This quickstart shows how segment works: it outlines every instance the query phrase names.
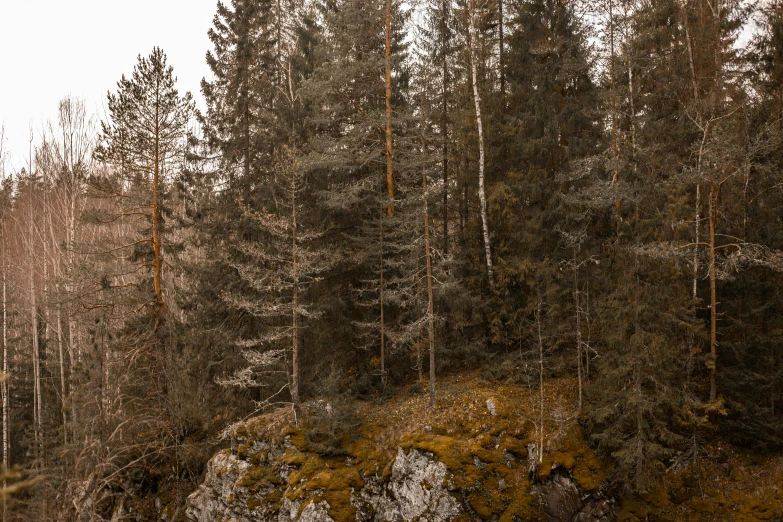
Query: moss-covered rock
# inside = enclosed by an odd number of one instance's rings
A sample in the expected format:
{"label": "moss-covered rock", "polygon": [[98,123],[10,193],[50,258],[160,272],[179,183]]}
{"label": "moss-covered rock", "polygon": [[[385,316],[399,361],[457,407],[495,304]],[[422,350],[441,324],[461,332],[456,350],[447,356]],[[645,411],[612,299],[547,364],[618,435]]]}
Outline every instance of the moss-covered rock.
{"label": "moss-covered rock", "polygon": [[[234,425],[231,447],[213,457],[202,485],[189,499],[187,514],[192,522],[244,522],[269,520],[279,522],[354,521],[379,522],[492,520],[502,522],[573,519],[582,522],[618,520],[702,520],[713,515],[726,520],[773,520],[783,518],[783,462],[736,454],[725,459],[703,457],[675,473],[667,473],[663,482],[645,495],[614,500],[602,487],[610,470],[587,443],[572,406],[575,383],[569,379],[551,380],[545,390],[546,405],[553,413],[542,418],[538,398],[531,402],[529,391],[512,384],[487,383],[476,376],[462,375],[442,382],[438,406],[430,409],[426,393],[403,393],[381,404],[356,404],[356,410],[363,421],[355,431],[342,437],[338,451],[325,452],[312,441],[307,423],[293,427],[289,412],[281,411]],[[540,463],[537,457],[543,426],[543,450]],[[714,451],[707,447],[699,455]]]}

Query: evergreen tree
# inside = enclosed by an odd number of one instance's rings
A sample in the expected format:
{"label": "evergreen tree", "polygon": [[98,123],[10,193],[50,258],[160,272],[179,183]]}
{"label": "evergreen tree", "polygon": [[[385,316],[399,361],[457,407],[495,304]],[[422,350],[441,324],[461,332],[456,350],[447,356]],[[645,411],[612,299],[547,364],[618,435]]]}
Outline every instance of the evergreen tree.
{"label": "evergreen tree", "polygon": [[211,82],[203,78],[201,85],[207,108],[202,120],[205,136],[211,149],[220,153],[221,170],[219,177],[233,185],[252,183],[251,178],[259,175],[258,169],[269,163],[269,124],[273,115],[272,104],[277,97],[274,86],[276,76],[274,26],[274,18],[271,1],[233,0],[229,8],[219,1],[213,24],[208,33],[214,49],[207,52],[207,64],[214,78]]}
{"label": "evergreen tree", "polygon": [[120,215],[108,218],[112,220],[127,216],[142,216],[149,221],[149,229],[144,232],[145,238],[119,248],[132,248],[143,266],[152,268],[152,289],[155,296],[147,301],[154,304],[158,314],[165,314],[167,307],[163,293],[163,273],[164,231],[163,212],[166,184],[183,166],[184,152],[187,124],[193,109],[190,93],[180,96],[175,87],[176,79],[163,51],[156,47],[147,58],[139,57],[131,78],[121,77],[116,94],[108,93],[109,121],[102,122],[101,142],[96,151],[96,158],[115,167],[122,180],[127,180],[136,193],[123,195],[126,202]]}
{"label": "evergreen tree", "polygon": [[303,227],[307,186],[305,173],[292,151],[283,150],[275,167],[275,182],[264,185],[266,191],[279,193],[274,208],[245,209],[258,224],[259,235],[256,241],[250,242],[234,237],[239,249],[249,261],[234,265],[241,278],[257,297],[245,294],[224,294],[223,298],[231,305],[258,319],[261,325],[254,337],[239,342],[250,365],[237,373],[224,383],[242,387],[272,387],[258,406],[263,407],[280,403],[283,390],[287,387],[296,423],[302,419],[302,402],[300,392],[300,359],[303,322],[318,315],[305,301],[308,289],[329,266],[329,257],[326,251],[313,248],[312,244],[320,234]]}
{"label": "evergreen tree", "polygon": [[503,131],[507,141],[506,154],[514,161],[502,163],[504,177],[496,177],[491,189],[490,209],[496,235],[500,305],[492,320],[494,340],[500,344],[509,344],[517,329],[519,310],[533,310],[525,300],[537,300],[535,272],[550,273],[549,285],[559,286],[561,290],[549,292],[559,303],[547,303],[550,317],[557,308],[572,318],[575,312],[562,305],[574,290],[571,269],[562,276],[548,268],[571,260],[577,266],[582,262],[574,257],[574,248],[589,251],[594,245],[569,242],[568,237],[577,238],[590,221],[582,209],[566,206],[561,198],[561,181],[569,163],[595,154],[602,143],[603,134],[598,120],[599,92],[591,77],[593,64],[588,52],[586,30],[575,17],[573,8],[560,2],[536,0],[521,2],[513,6],[516,13],[509,39],[511,52],[507,58],[508,90],[508,111]]}

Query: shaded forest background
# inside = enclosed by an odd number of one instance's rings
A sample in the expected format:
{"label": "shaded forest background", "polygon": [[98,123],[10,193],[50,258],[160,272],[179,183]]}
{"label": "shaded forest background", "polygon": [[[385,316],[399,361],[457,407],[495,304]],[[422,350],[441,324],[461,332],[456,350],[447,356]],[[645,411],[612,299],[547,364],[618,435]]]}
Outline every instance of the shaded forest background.
{"label": "shaded forest background", "polygon": [[[698,458],[701,443],[717,438],[765,452],[783,447],[783,186],[783,2],[755,4],[730,0],[431,0],[413,5],[395,0],[233,0],[217,6],[206,59],[212,78],[203,81],[204,112],[176,88],[176,76],[160,48],[140,58],[109,93],[107,119],[98,122],[77,99],[63,99],[57,117],[31,145],[26,168],[3,174],[0,195],[0,272],[2,288],[2,388],[3,463],[44,480],[4,509],[3,520],[71,520],[76,503],[92,502],[96,516],[108,517],[119,492],[141,495],[172,483],[195,484],[230,423],[270,408],[290,408],[292,422],[309,422],[322,432],[321,443],[355,423],[349,403],[356,399],[380,401],[412,383],[426,384],[437,408],[437,375],[481,367],[484,377],[536,388],[546,379],[573,375],[578,383],[579,421],[597,450],[614,463],[609,487],[625,491],[647,491],[675,459]],[[330,405],[327,419],[307,409],[318,399]]]}

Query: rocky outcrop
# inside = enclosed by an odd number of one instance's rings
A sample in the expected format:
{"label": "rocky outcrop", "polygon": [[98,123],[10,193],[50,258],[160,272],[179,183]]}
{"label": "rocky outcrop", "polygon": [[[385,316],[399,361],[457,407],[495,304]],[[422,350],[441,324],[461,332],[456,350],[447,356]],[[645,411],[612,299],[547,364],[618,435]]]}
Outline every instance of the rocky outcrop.
{"label": "rocky outcrop", "polygon": [[[186,515],[193,522],[248,522],[262,520],[281,522],[342,522],[331,517],[329,501],[319,500],[319,491],[314,491],[308,498],[292,500],[287,494],[293,490],[282,485],[292,470],[282,462],[278,468],[279,481],[254,476],[254,465],[228,450],[223,450],[210,461],[204,483],[188,498]],[[366,477],[364,488],[350,491],[350,502],[355,511],[355,520],[368,522],[373,521],[403,522],[413,520],[424,522],[448,522],[461,512],[459,503],[444,486],[448,473],[445,465],[414,449],[406,453],[400,448],[393,464],[391,477],[385,480],[377,476]],[[258,448],[276,454],[268,447]],[[259,453],[258,449],[248,456],[253,457]],[[259,479],[268,483],[259,487]]]}
{"label": "rocky outcrop", "polygon": [[422,522],[435,522],[450,521],[461,512],[459,503],[444,486],[448,473],[445,465],[413,448],[407,454],[399,447],[392,469],[392,474],[387,483],[375,477],[359,491],[352,494],[352,504],[357,507],[356,520],[364,522],[377,521],[402,522],[412,520],[418,520]]}
{"label": "rocky outcrop", "polygon": [[599,494],[584,495],[580,488],[567,471],[561,468],[556,468],[545,482],[534,487],[533,492],[551,522],[593,522],[609,520],[609,516],[613,514],[614,500]]}
{"label": "rocky outcrop", "polygon": [[[457,484],[456,477],[434,453],[414,448],[397,448],[396,455],[387,469],[365,474],[358,471],[351,457],[346,457],[339,467],[301,451],[287,437],[276,444],[265,441],[239,440],[232,448],[221,451],[211,459],[203,484],[188,498],[186,516],[191,522],[247,522],[264,521],[287,522],[404,522],[414,520],[422,522],[449,522],[461,515],[460,520],[477,519],[474,490]],[[584,494],[577,483],[566,470],[554,470],[548,479],[531,487],[528,493],[536,511],[533,520],[595,522],[609,520],[613,506],[606,499]],[[497,488],[506,489],[505,482],[501,478],[497,483]],[[486,466],[476,456],[474,466]],[[519,473],[526,473],[525,466],[520,466]],[[529,512],[524,520],[531,520]]]}

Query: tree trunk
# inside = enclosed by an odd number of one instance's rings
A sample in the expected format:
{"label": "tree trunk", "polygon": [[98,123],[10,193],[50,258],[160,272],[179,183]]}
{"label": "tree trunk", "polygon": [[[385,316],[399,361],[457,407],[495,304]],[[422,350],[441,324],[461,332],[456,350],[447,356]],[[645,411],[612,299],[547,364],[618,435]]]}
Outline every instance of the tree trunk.
{"label": "tree trunk", "polygon": [[441,124],[442,142],[443,196],[443,245],[444,255],[448,255],[449,247],[448,220],[448,72],[447,33],[448,29],[447,22],[447,10],[449,5],[448,1],[444,0],[442,4],[441,28],[442,76],[442,105]]}
{"label": "tree trunk", "polygon": [[541,464],[543,460],[544,426],[544,407],[545,403],[544,398],[544,370],[543,347],[543,343],[541,331],[541,308],[542,306],[540,294],[538,300],[538,304],[535,315],[538,336],[539,358],[539,427],[537,440],[538,448],[537,457],[538,455],[538,463]]}
{"label": "tree trunk", "polygon": [[699,253],[698,249],[700,238],[700,201],[701,197],[700,190],[700,185],[698,182],[696,186],[695,203],[695,218],[694,222],[695,232],[695,242],[693,256],[693,269],[692,292],[692,296],[695,301],[697,299],[697,295],[699,268]]}
{"label": "tree trunk", "polygon": [[[67,236],[67,271],[68,271],[66,288],[69,300],[73,299],[75,295],[74,276],[74,263],[75,233],[76,231],[75,222],[77,191],[77,182],[75,173],[72,173],[72,182],[69,205],[68,225]],[[69,382],[73,382],[73,367],[77,363],[78,355],[78,348],[76,344],[76,322],[73,317],[73,304],[70,305],[67,312],[69,367],[68,376]],[[72,440],[76,440],[77,422],[77,417],[75,401],[71,401],[71,419],[73,427]]]}
{"label": "tree trunk", "polygon": [[617,123],[618,119],[616,85],[615,58],[614,30],[613,1],[609,0],[609,18],[610,60],[609,66],[610,78],[611,118],[611,139],[612,153],[615,164],[613,171],[612,185],[618,181],[619,173],[618,169],[619,159],[618,132],[618,127]]}
{"label": "tree trunk", "polygon": [[159,315],[164,315],[166,310],[162,292],[162,260],[161,249],[160,226],[160,142],[159,106],[156,102],[155,111],[155,124],[154,163],[151,210],[152,212],[152,237],[154,261],[153,264],[153,279],[154,289],[156,296],[156,304]]}
{"label": "tree trunk", "polygon": [[381,382],[383,387],[385,387],[387,378],[385,364],[386,351],[385,348],[385,315],[384,292],[384,287],[385,283],[384,278],[384,230],[383,226],[384,214],[381,210],[379,218],[380,245],[379,246],[379,283],[380,331],[380,362]]}
{"label": "tree trunk", "polygon": [[505,111],[505,95],[506,91],[505,84],[504,55],[504,21],[503,0],[498,0],[499,20],[498,18],[499,28],[499,56],[498,65],[500,81],[501,109]]}
{"label": "tree trunk", "polygon": [[385,111],[385,141],[386,173],[388,204],[387,214],[391,217],[394,215],[394,184],[392,146],[392,116],[391,99],[392,95],[391,72],[391,0],[386,0],[385,5]]}
{"label": "tree trunk", "polygon": [[277,80],[278,86],[282,86],[282,48],[281,50],[282,42],[282,13],[281,0],[276,0],[276,30],[277,34],[276,49],[276,58]]}
{"label": "tree trunk", "polygon": [[297,233],[296,192],[297,188],[296,183],[296,173],[292,171],[292,263],[293,285],[292,314],[292,365],[291,394],[293,409],[295,416],[295,420],[298,425],[302,418],[302,412],[299,391],[299,350],[298,335],[299,331],[298,288],[299,281],[298,276],[298,256]]}
{"label": "tree trunk", "polygon": [[[42,457],[41,444],[41,401],[40,378],[40,353],[38,323],[37,304],[34,275],[35,269],[29,268],[29,288],[32,356],[33,370],[33,401],[34,437],[35,449],[38,453],[37,457]],[[28,230],[28,260],[34,259],[33,245],[34,233],[34,225],[33,204],[32,199],[29,203],[30,207]]]}
{"label": "tree trunk", "polygon": [[710,369],[710,401],[714,401],[717,397],[716,386],[716,377],[717,355],[716,351],[717,343],[717,303],[716,280],[715,245],[715,230],[717,219],[717,202],[719,190],[713,183],[710,187],[709,200],[709,262],[710,294],[710,356],[711,360]]}
{"label": "tree trunk", "polygon": [[[680,9],[685,33],[690,75],[691,86],[693,94],[693,100],[697,108],[696,121],[700,122],[702,121],[699,104],[699,94],[691,40],[688,22],[688,16],[685,9],[685,5],[681,4]],[[701,197],[700,184],[697,180],[695,198],[695,237],[693,265],[692,296],[694,300],[697,298],[699,268],[699,260],[700,222],[700,201]],[[701,144],[697,158],[697,179],[700,178],[701,170],[701,161],[703,149],[707,138],[709,126],[709,121],[703,129]]]}
{"label": "tree trunk", "polygon": [[578,391],[578,409],[582,410],[583,380],[583,354],[582,350],[583,346],[582,340],[581,323],[580,294],[578,284],[578,267],[577,250],[574,248],[573,267],[574,291],[574,301],[576,325],[577,357]]}
{"label": "tree trunk", "polygon": [[62,319],[61,306],[58,305],[56,314],[57,328],[57,338],[59,361],[61,396],[61,411],[63,427],[63,441],[64,445],[67,445],[67,417],[66,419],[67,403],[64,356],[62,330]]}
{"label": "tree trunk", "polygon": [[422,174],[423,183],[423,188],[424,196],[423,200],[424,212],[424,227],[425,249],[426,269],[428,304],[427,309],[428,329],[429,351],[429,385],[430,407],[434,407],[436,402],[435,376],[435,348],[434,325],[434,312],[433,289],[432,266],[430,243],[428,206],[427,195],[427,187],[426,172]]}
{"label": "tree trunk", "polygon": [[475,23],[475,7],[472,0],[469,5],[469,34],[470,38],[469,45],[473,91],[478,135],[479,155],[479,195],[481,211],[482,227],[488,278],[490,288],[494,289],[494,280],[492,264],[490,240],[487,212],[487,205],[485,191],[485,159],[483,126],[481,110],[481,100],[478,85],[476,57],[477,37]]}
{"label": "tree trunk", "polygon": [[[2,227],[0,241],[2,241],[2,256],[0,260],[2,272],[2,312],[3,316],[2,329],[3,361],[3,369],[4,377],[1,384],[2,398],[3,423],[2,434],[2,456],[4,469],[8,469],[9,465],[9,421],[10,417],[9,412],[9,400],[8,377],[9,368],[8,361],[8,333],[7,310],[7,283],[6,244],[5,229],[4,224],[0,224]],[[6,499],[3,497],[3,522],[7,521],[7,510]],[[7,482],[3,480],[3,488],[7,488]]]}

